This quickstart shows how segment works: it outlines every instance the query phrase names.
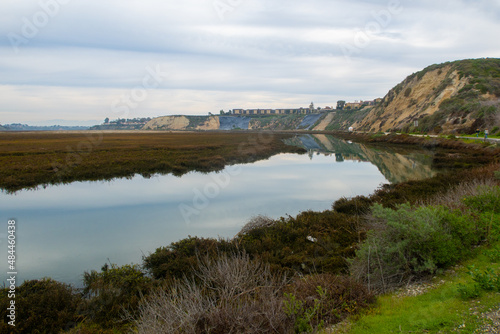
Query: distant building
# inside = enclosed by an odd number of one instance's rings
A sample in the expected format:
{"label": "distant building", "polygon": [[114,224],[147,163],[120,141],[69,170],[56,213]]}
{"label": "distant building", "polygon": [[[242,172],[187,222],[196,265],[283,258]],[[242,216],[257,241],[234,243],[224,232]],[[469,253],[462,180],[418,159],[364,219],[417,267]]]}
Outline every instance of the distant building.
{"label": "distant building", "polygon": [[233,109],[233,114],[236,115],[274,115],[278,114],[282,115],[291,114],[309,114],[317,112],[320,112],[310,108],[299,108],[297,109]]}
{"label": "distant building", "polygon": [[361,102],[357,101],[356,101],[352,103],[346,103],[344,107],[345,110],[352,110],[361,108],[362,104]]}

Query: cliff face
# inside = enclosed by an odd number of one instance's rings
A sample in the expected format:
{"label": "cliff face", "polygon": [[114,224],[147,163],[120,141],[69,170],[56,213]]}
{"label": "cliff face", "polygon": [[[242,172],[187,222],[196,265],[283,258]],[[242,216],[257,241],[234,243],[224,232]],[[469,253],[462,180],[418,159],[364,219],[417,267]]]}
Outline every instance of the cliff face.
{"label": "cliff face", "polygon": [[165,116],[156,118],[148,122],[142,129],[145,130],[169,130],[173,131],[182,130],[298,130],[311,129],[327,117],[327,113],[318,113],[320,114],[298,115],[299,114],[283,115],[251,116]]}
{"label": "cliff face", "polygon": [[352,125],[358,129],[372,132],[398,130],[444,133],[451,133],[456,131],[473,132],[475,128],[493,127],[499,123],[498,114],[500,110],[500,59],[478,59],[474,60],[466,60],[430,66],[423,70],[409,76],[405,80],[389,91],[380,104],[375,107],[361,120]]}
{"label": "cliff face", "polygon": [[185,130],[190,123],[187,117],[183,116],[165,116],[161,117],[155,118],[148,122],[142,129],[145,130]]}

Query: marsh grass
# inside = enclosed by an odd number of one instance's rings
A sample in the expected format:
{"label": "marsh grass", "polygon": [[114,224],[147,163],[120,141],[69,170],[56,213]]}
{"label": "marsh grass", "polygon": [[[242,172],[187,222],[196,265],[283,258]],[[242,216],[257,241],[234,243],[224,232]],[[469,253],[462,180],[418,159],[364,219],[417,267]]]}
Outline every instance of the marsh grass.
{"label": "marsh grass", "polygon": [[138,174],[148,177],[157,174],[171,173],[178,176],[190,171],[208,172],[222,170],[226,165],[250,162],[267,158],[279,152],[305,152],[301,149],[285,145],[281,140],[289,135],[250,133],[198,133],[92,132],[80,133],[0,133],[0,188],[12,192],[25,188],[34,188],[40,185],[64,183],[89,180],[108,180],[119,177],[131,177]]}

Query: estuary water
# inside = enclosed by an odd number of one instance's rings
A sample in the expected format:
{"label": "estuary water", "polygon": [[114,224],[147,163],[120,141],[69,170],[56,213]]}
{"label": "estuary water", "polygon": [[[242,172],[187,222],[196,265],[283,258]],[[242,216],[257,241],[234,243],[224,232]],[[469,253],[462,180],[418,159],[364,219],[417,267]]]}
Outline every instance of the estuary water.
{"label": "estuary water", "polygon": [[[148,179],[138,176],[128,179],[118,179],[108,182],[75,182],[70,184],[49,186],[35,190],[23,190],[14,194],[0,193],[0,220],[5,231],[0,231],[0,258],[7,259],[6,225],[9,219],[16,219],[16,247],[17,282],[48,277],[80,287],[83,271],[98,270],[106,263],[122,264],[141,263],[142,256],[188,236],[232,238],[251,217],[260,214],[275,218],[292,216],[306,210],[322,211],[330,208],[333,202],[343,196],[369,195],[382,184],[429,177],[434,174],[430,167],[429,152],[373,148],[323,135],[303,135],[291,139],[289,144],[302,146],[308,150],[307,154],[281,154],[254,163],[229,166],[221,172],[207,174],[192,172],[179,177],[171,175],[160,175]],[[7,282],[6,270],[1,270],[0,275],[1,282]]]}

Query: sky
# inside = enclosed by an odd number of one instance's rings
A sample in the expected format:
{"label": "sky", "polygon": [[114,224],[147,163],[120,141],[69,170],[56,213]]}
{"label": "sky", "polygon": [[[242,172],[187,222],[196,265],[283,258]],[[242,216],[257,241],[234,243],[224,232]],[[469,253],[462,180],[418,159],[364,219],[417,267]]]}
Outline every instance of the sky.
{"label": "sky", "polygon": [[370,100],[381,97],[407,76],[432,64],[468,58],[500,57],[500,1],[492,0],[267,0],[0,0],[0,124],[23,123],[34,125],[86,125],[102,123],[104,119],[147,117],[184,114],[189,115],[205,115],[238,108],[292,108],[307,107],[312,100],[316,106],[335,106],[337,100]]}

